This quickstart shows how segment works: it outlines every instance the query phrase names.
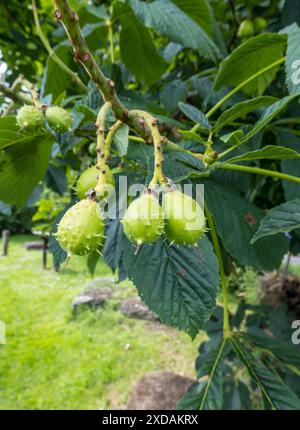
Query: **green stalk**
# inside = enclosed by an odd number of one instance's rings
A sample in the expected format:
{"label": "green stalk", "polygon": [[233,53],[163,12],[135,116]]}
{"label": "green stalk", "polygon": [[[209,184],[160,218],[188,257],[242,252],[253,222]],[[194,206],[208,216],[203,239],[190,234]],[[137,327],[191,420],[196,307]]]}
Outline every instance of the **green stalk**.
{"label": "green stalk", "polygon": [[114,63],[115,61],[114,43],[113,36],[113,26],[111,21],[108,21],[107,23],[108,29],[108,33],[110,48],[110,55],[111,63]]}
{"label": "green stalk", "polygon": [[228,302],[228,281],[225,273],[222,256],[218,238],[214,222],[213,217],[206,204],[205,208],[205,212],[208,222],[209,227],[216,256],[217,256],[219,270],[223,297],[223,311],[224,313],[223,326],[224,338],[230,336],[231,332],[229,315]]}
{"label": "green stalk", "polygon": [[60,59],[52,48],[47,38],[43,32],[40,23],[37,9],[35,0],[32,0],[32,7],[37,34],[42,42],[47,51],[49,55],[58,66],[66,73],[71,77],[72,81],[76,83],[85,93],[88,92],[88,89],[84,83],[82,82],[77,73],[74,72]]}
{"label": "green stalk", "polygon": [[105,130],[105,123],[106,117],[108,113],[112,106],[111,102],[106,102],[100,109],[97,118],[96,122],[97,134],[97,146],[96,144],[97,162],[96,167],[99,172],[98,179],[97,183],[95,187],[95,191],[97,196],[101,194],[103,190],[103,186],[107,183],[107,171],[108,167],[106,161],[106,153]]}
{"label": "green stalk", "polygon": [[105,159],[106,161],[109,159],[110,155],[112,141],[114,136],[117,131],[123,124],[122,122],[118,120],[111,127],[107,135],[105,142]]}
{"label": "green stalk", "polygon": [[[206,117],[209,118],[229,99],[242,88],[249,83],[268,71],[277,66],[285,62],[286,57],[285,56],[277,60],[264,68],[260,70],[242,82],[233,89],[228,93],[206,113]],[[200,128],[200,124],[196,124],[191,130],[191,131],[195,132]]]}
{"label": "green stalk", "polygon": [[227,164],[222,164],[218,165],[219,170],[220,169],[227,170],[231,170],[245,172],[262,175],[267,176],[268,176],[295,183],[300,184],[300,178],[298,177],[279,172],[269,170],[257,167],[253,167],[249,166],[239,165],[231,163],[225,163]]}
{"label": "green stalk", "polygon": [[32,105],[33,103],[34,102],[30,98],[23,94],[6,86],[0,82],[0,94],[1,92],[4,96],[9,98],[15,102],[18,102],[24,104]]}
{"label": "green stalk", "polygon": [[144,122],[150,130],[153,141],[154,153],[154,170],[153,177],[150,182],[149,188],[154,188],[158,184],[163,184],[167,182],[165,176],[164,176],[162,167],[164,158],[163,157],[163,153],[162,144],[163,140],[158,129],[157,124],[158,120],[148,113],[140,110],[130,110],[129,115],[134,117],[138,117],[140,121],[144,121]]}

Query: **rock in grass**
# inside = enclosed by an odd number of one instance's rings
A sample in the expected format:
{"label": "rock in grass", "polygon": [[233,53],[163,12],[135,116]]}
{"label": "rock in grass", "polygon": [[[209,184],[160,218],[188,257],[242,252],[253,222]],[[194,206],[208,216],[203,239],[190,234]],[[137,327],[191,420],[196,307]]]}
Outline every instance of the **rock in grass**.
{"label": "rock in grass", "polygon": [[143,303],[139,297],[136,297],[132,298],[125,299],[121,302],[120,307],[120,312],[124,314],[126,316],[132,318],[136,318],[155,322],[160,320],[159,319],[144,303]]}

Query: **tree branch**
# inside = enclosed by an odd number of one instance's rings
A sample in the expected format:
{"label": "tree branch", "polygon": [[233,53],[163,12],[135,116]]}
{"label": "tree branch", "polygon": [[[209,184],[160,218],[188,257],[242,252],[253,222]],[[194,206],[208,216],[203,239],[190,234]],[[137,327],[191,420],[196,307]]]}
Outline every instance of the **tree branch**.
{"label": "tree branch", "polygon": [[0,93],[2,93],[2,94],[15,102],[20,102],[18,103],[33,105],[33,101],[28,97],[21,93],[17,91],[15,91],[10,88],[6,86],[2,83],[0,83]]}
{"label": "tree branch", "polygon": [[79,17],[75,11],[70,6],[68,0],[54,0],[55,8],[55,16],[57,20],[62,22],[73,47],[74,57],[75,62],[80,62],[96,85],[101,93],[105,102],[111,102],[113,111],[117,119],[128,125],[133,130],[148,142],[150,135],[148,128],[135,117],[130,117],[128,114],[128,110],[120,101],[114,89],[115,83],[105,76],[93,57],[82,34],[79,24]]}
{"label": "tree branch", "polygon": [[58,66],[63,70],[71,77],[72,81],[76,83],[84,92],[87,92],[88,90],[87,86],[82,82],[77,73],[73,71],[58,57],[56,53],[51,46],[47,38],[43,32],[41,27],[37,9],[35,0],[32,0],[32,7],[37,34],[42,42],[49,55]]}

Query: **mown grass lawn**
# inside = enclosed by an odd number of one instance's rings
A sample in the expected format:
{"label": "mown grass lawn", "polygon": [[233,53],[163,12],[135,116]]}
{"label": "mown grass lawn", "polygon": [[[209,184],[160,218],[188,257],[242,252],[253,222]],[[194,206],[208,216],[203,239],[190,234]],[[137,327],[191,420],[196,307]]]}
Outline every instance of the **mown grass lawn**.
{"label": "mown grass lawn", "polygon": [[[145,372],[157,370],[171,370],[187,376],[194,376],[194,361],[201,335],[193,342],[186,334],[148,322],[126,318],[118,310],[121,298],[136,295],[134,287],[127,281],[115,286],[115,297],[104,308],[96,311],[83,311],[76,315],[72,311],[71,303],[75,295],[83,290],[85,286],[91,279],[86,268],[84,259],[74,258],[63,273],[56,273],[52,269],[42,270],[41,259],[41,251],[25,251],[24,242],[33,239],[29,236],[18,236],[11,239],[8,257],[0,257],[0,319],[6,323],[6,345],[0,345],[0,409],[99,409],[124,407],[133,383]],[[97,268],[96,276],[112,276],[105,263],[100,263]]]}

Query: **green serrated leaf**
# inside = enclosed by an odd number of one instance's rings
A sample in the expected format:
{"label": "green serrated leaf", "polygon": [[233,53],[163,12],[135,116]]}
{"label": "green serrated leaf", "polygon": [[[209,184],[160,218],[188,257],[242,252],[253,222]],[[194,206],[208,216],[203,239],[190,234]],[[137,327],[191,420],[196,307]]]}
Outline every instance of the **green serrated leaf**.
{"label": "green serrated leaf", "polygon": [[89,272],[93,278],[95,271],[96,267],[100,257],[100,254],[97,252],[95,251],[88,254],[87,259],[87,265]]}
{"label": "green serrated leaf", "polygon": [[[281,58],[286,45],[286,35],[282,34],[265,33],[249,39],[240,45],[227,57],[223,60],[216,78],[215,85],[216,91],[225,85],[229,85],[234,87],[245,81],[253,75]],[[257,96],[262,94],[275,77],[280,65],[272,68],[240,89],[246,94]]]}
{"label": "green serrated leaf", "polygon": [[122,245],[123,230],[122,225],[118,219],[107,220],[106,228],[106,232],[105,234],[107,238],[105,241],[103,251],[103,255],[106,262],[113,272],[117,270],[120,264],[122,258],[122,254],[123,250]]}
{"label": "green serrated leaf", "polygon": [[148,31],[138,20],[132,13],[127,13],[121,19],[122,28],[120,34],[120,51],[122,59],[128,70],[132,72],[139,80],[148,85],[155,83],[162,75],[166,68],[166,64],[164,60],[158,52],[152,40]]}
{"label": "green serrated leaf", "polygon": [[286,75],[286,83],[290,94],[295,94],[300,92],[300,29],[297,24],[294,24],[289,27],[288,36],[288,41],[286,59],[285,65]]}
{"label": "green serrated leaf", "polygon": [[251,243],[255,242],[262,237],[276,235],[276,234],[288,232],[297,228],[300,228],[300,199],[295,199],[277,206],[269,211],[265,218],[263,218],[257,231],[253,237]]}
{"label": "green serrated leaf", "polygon": [[180,130],[179,128],[178,132],[187,139],[190,139],[200,143],[204,145],[208,144],[207,143],[202,137],[195,132],[194,132],[187,130]]}
{"label": "green serrated leaf", "polygon": [[[47,59],[46,66],[44,72],[42,90],[42,95],[52,94],[54,100],[56,98],[62,93],[71,85],[72,81],[69,75],[60,67],[58,67],[56,62],[49,56]],[[53,48],[57,56],[69,67],[71,66],[71,60],[70,47],[68,43],[65,41]]]}
{"label": "green serrated leaf", "polygon": [[233,347],[241,361],[246,366],[251,378],[257,385],[261,391],[265,406],[267,409],[286,410],[299,410],[300,406],[300,400],[296,395],[281,379],[278,374],[271,370],[255,357],[252,354],[248,348],[244,344],[236,334],[230,337]]}
{"label": "green serrated leaf", "polygon": [[[300,138],[291,133],[284,131],[276,132],[278,144],[292,149],[300,153]],[[281,160],[281,172],[294,176],[299,176],[300,166],[300,160],[297,159],[293,160]],[[282,183],[284,190],[286,200],[291,200],[296,198],[300,198],[300,189],[299,184],[288,181],[283,180]]]}
{"label": "green serrated leaf", "polygon": [[162,89],[160,93],[160,100],[161,102],[168,112],[172,112],[177,109],[179,102],[185,100],[187,93],[187,87],[185,83],[180,80],[176,80],[167,83]]}
{"label": "green serrated leaf", "polygon": [[206,129],[210,129],[211,127],[209,120],[208,120],[203,112],[202,112],[197,108],[189,104],[179,102],[178,105],[181,111],[190,119],[194,122],[201,125],[202,127]]}
{"label": "green serrated leaf", "polygon": [[57,226],[62,218],[66,212],[73,204],[73,202],[70,202],[55,218],[53,222],[49,239],[48,244],[49,251],[52,253],[53,257],[53,263],[56,270],[60,270],[59,269],[62,263],[66,261],[67,257],[67,253],[59,244],[59,243],[54,235],[57,231]]}
{"label": "green serrated leaf", "polygon": [[201,366],[197,370],[197,378],[199,382],[192,385],[182,399],[181,398],[177,405],[177,409],[182,410],[221,410],[223,402],[222,377],[224,366],[224,359],[226,354],[227,338],[224,338],[218,346],[218,347],[210,351],[205,357],[205,359]]}
{"label": "green serrated leaf", "polygon": [[[164,164],[164,174],[176,182],[181,182],[190,175],[194,173],[197,174],[201,171],[205,171],[205,165],[201,160],[197,159],[192,155],[187,153],[179,152],[171,152],[165,153]],[[148,167],[148,173],[147,177],[150,182],[153,175],[154,158],[152,153],[151,156],[147,159]]]}
{"label": "green serrated leaf", "polygon": [[164,239],[160,239],[151,245],[143,245],[139,253],[135,256],[135,247],[124,237],[124,265],[129,279],[133,281],[142,299],[152,311],[156,313],[164,323],[186,331],[194,338],[207,321],[214,306],[219,283],[219,278],[217,268],[217,262],[210,241],[204,236],[200,241],[198,248],[170,246]]}
{"label": "green serrated leaf", "polygon": [[119,156],[122,157],[126,155],[127,153],[129,139],[128,141],[129,130],[128,126],[124,124],[118,129],[114,135],[113,139],[113,143],[114,143],[117,149]]}
{"label": "green serrated leaf", "polygon": [[26,144],[28,142],[35,139],[39,139],[43,140],[50,134],[44,130],[40,131],[29,132],[25,130],[20,128],[20,127],[17,123],[15,116],[9,116],[0,118],[0,149],[3,149],[9,146],[20,143]]}
{"label": "green serrated leaf", "polygon": [[207,0],[173,0],[177,7],[181,9],[201,27],[210,35],[212,34],[212,30],[213,22],[212,14],[210,6]]}
{"label": "green serrated leaf", "polygon": [[252,137],[260,131],[276,116],[287,107],[288,104],[296,98],[300,96],[300,93],[289,96],[287,96],[269,106],[264,112],[258,121],[250,130],[245,136],[243,140],[244,141],[246,141]]}
{"label": "green serrated leaf", "polygon": [[277,339],[271,338],[261,331],[257,329],[251,331],[246,334],[243,333],[242,336],[250,342],[251,342],[259,348],[263,350],[268,353],[270,353],[275,357],[282,363],[286,365],[290,369],[300,376],[300,352],[299,347],[295,346],[295,345],[284,342]]}
{"label": "green serrated leaf", "polygon": [[220,140],[227,144],[231,145],[235,145],[241,142],[243,135],[243,131],[238,129],[232,132],[228,133],[225,134],[220,137]]}
{"label": "green serrated leaf", "polygon": [[203,180],[205,193],[205,200],[214,218],[218,234],[221,238],[226,251],[231,255],[243,266],[249,266],[259,270],[271,270],[278,269],[281,264],[283,256],[287,251],[288,247],[288,241],[284,236],[262,238],[258,243],[251,244],[251,240],[257,229],[261,220],[264,216],[263,211],[258,208],[241,197],[240,194],[225,184],[213,179]]}
{"label": "green serrated leaf", "polygon": [[130,0],[130,4],[138,17],[146,26],[154,29],[160,34],[164,35],[174,42],[180,43],[185,47],[195,49],[204,57],[215,62],[217,61],[220,56],[219,50],[215,44],[205,31],[192,19],[187,16],[183,11],[170,1],[166,0],[157,0],[151,3],[143,2],[139,0]]}
{"label": "green serrated leaf", "polygon": [[270,105],[276,101],[276,97],[266,96],[261,96],[253,99],[244,101],[236,104],[222,113],[217,120],[214,126],[214,131],[217,132],[221,130],[224,126],[245,115],[253,111],[262,107]]}
{"label": "green serrated leaf", "polygon": [[51,147],[53,143],[53,137],[49,134],[43,139],[33,135],[31,140],[21,141],[10,146],[0,155],[0,199],[7,203],[22,207],[25,203],[31,192],[38,183],[44,177],[48,164]]}
{"label": "green serrated leaf", "polygon": [[249,161],[261,159],[293,159],[300,158],[300,154],[293,150],[288,148],[274,145],[268,145],[263,148],[259,150],[244,153],[244,154],[226,160],[226,163],[231,162],[229,163],[244,161]]}

